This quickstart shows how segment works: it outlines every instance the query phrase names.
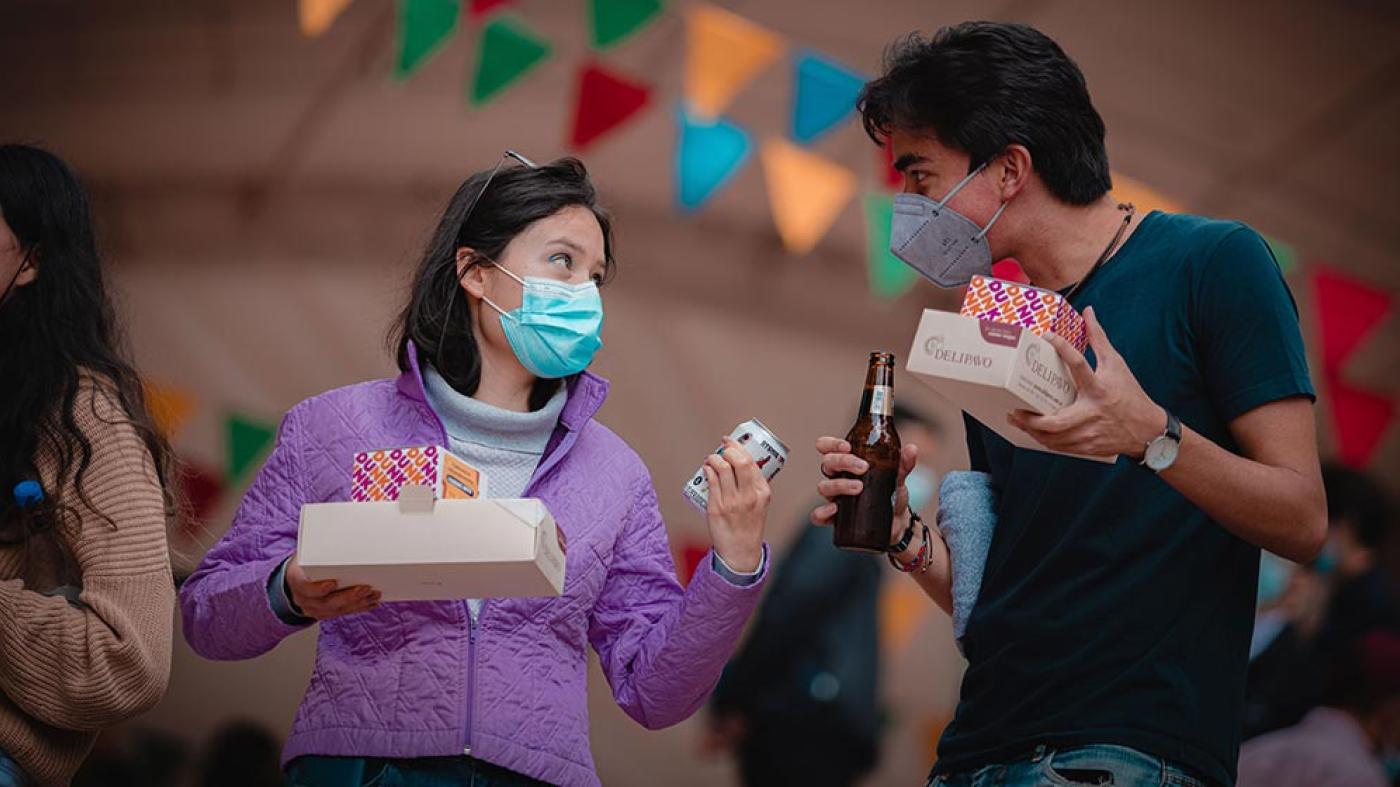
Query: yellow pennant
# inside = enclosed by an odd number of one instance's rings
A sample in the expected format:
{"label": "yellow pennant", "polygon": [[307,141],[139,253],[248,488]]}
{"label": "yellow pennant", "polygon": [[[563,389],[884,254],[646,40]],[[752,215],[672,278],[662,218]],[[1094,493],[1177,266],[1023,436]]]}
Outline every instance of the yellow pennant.
{"label": "yellow pennant", "polygon": [[1184,205],[1158,191],[1144,183],[1117,172],[1112,172],[1113,187],[1111,191],[1113,197],[1120,202],[1131,203],[1135,206],[1137,215],[1142,217],[1152,210],[1174,213],[1184,212]]}
{"label": "yellow pennant", "polygon": [[146,380],[143,385],[147,406],[158,430],[169,440],[173,441],[194,410],[196,402],[194,395],[185,389]]}
{"label": "yellow pennant", "polygon": [[779,36],[733,13],[709,5],[696,5],[687,14],[687,37],[686,96],[692,113],[706,119],[714,119],[725,111],[737,93],[760,71],[780,57],[784,49],[784,42]]}
{"label": "yellow pennant", "polygon": [[853,172],[781,138],[771,138],[762,147],[762,158],[769,195],[770,207],[779,233],[787,249],[798,254],[809,253],[827,232],[856,191],[856,177]]}
{"label": "yellow pennant", "polygon": [[305,37],[317,37],[324,33],[345,9],[350,4],[351,0],[299,0],[299,16],[301,32]]}

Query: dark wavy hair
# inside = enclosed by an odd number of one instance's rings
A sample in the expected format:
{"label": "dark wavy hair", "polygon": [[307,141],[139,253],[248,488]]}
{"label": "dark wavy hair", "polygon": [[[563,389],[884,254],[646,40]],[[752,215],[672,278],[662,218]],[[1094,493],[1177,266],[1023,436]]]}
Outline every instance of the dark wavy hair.
{"label": "dark wavy hair", "polygon": [[857,102],[867,134],[879,144],[894,130],[935,133],[941,143],[970,155],[970,171],[995,157],[1011,144],[1023,144],[1031,153],[1034,169],[1051,193],[1067,204],[1085,205],[1103,196],[1112,185],[1105,143],[1105,126],[1090,97],[1082,71],[1052,39],[1030,26],[1012,23],[968,22],[938,30],[930,39],[915,33],[896,41],[886,53],[883,75],[867,84]]}
{"label": "dark wavy hair", "polygon": [[[71,554],[55,531],[56,526],[75,526],[77,511],[65,491],[68,478],[79,499],[114,528],[118,524],[93,506],[84,489],[83,479],[91,463],[93,448],[74,416],[85,378],[111,391],[152,456],[171,514],[175,506],[170,484],[171,453],[167,442],[155,427],[145,402],[141,382],[125,354],[114,311],[105,290],[87,196],[72,171],[59,158],[42,149],[24,145],[0,144],[0,214],[39,274],[29,285],[15,288],[0,307],[0,381],[0,543],[27,545],[41,539],[72,569]],[[36,508],[21,512],[11,493],[19,481],[38,478],[37,457],[53,457],[57,463],[58,488],[45,488],[45,500]]]}
{"label": "dark wavy hair", "polygon": [[[457,292],[461,289],[456,257],[458,248],[468,247],[477,252],[470,265],[482,264],[484,257],[498,260],[508,244],[528,226],[573,205],[590,209],[599,224],[604,238],[605,282],[611,278],[615,270],[610,214],[599,203],[595,189],[582,162],[574,158],[562,158],[539,167],[502,166],[483,192],[490,170],[479,172],[466,179],[453,194],[424,252],[411,285],[410,300],[401,313],[390,336],[401,372],[410,370],[409,340],[416,348],[420,365],[431,365],[456,391],[473,396],[479,386],[482,364],[465,294]],[[558,389],[561,381],[540,379],[531,394],[529,405],[532,410],[541,408]]]}

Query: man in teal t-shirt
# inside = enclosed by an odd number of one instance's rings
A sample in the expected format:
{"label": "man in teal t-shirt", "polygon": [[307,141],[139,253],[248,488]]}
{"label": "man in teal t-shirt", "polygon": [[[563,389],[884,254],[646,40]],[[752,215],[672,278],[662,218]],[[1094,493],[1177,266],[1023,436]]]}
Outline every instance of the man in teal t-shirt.
{"label": "man in teal t-shirt", "polygon": [[[1119,457],[1113,465],[1014,447],[969,417],[966,436],[972,469],[988,473],[997,496],[996,524],[977,602],[962,641],[969,664],[955,718],[944,733],[930,784],[953,786],[1060,784],[1232,784],[1235,776],[1260,547],[1299,562],[1314,557],[1326,536],[1326,515],[1314,431],[1313,398],[1295,305],[1266,243],[1243,224],[1135,209],[1112,200],[1103,126],[1077,66],[1045,35],[1020,24],[969,23],[900,41],[889,54],[884,75],[866,86],[860,106],[868,133],[891,150],[905,185],[896,202],[892,239],[894,253],[938,284],[957,287],[1002,257],[1016,257],[1036,286],[1062,291],[1087,318],[1091,350],[1085,356],[1056,336],[1052,342],[1078,384],[1078,401],[1052,416],[1008,412],[1008,419],[1060,453]],[[935,536],[920,565],[922,539],[900,487],[890,541],[907,547],[894,557],[938,604],[951,611],[949,553]],[[829,501],[861,491],[860,481],[832,476],[866,471],[845,442],[829,436],[818,441],[824,476],[818,489]],[[830,502],[812,513],[816,524],[829,524],[837,506]],[[917,447],[905,445],[904,473],[917,462]]]}

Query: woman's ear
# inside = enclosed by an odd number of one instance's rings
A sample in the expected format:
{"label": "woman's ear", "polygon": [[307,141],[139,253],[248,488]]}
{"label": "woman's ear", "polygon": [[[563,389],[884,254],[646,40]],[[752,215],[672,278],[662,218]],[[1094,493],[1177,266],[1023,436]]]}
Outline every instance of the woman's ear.
{"label": "woman's ear", "polygon": [[38,250],[36,249],[28,255],[19,272],[15,280],[15,286],[19,287],[27,285],[33,282],[38,276]]}
{"label": "woman's ear", "polygon": [[456,253],[456,263],[457,275],[463,289],[474,298],[479,299],[483,298],[485,286],[484,269],[476,252],[468,247],[459,247]]}

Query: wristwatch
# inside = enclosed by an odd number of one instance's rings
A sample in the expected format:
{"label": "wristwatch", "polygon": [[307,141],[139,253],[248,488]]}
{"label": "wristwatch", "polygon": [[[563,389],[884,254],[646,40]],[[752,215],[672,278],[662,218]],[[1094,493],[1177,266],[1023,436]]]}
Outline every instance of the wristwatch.
{"label": "wristwatch", "polygon": [[1162,435],[1147,443],[1145,453],[1141,464],[1159,474],[1172,466],[1178,455],[1182,436],[1180,420],[1168,411],[1167,416],[1167,425]]}
{"label": "wristwatch", "polygon": [[922,523],[921,517],[911,509],[910,512],[910,521],[901,539],[897,542],[887,547],[887,552],[891,555],[897,555],[903,553],[911,544],[917,529],[917,526]]}

